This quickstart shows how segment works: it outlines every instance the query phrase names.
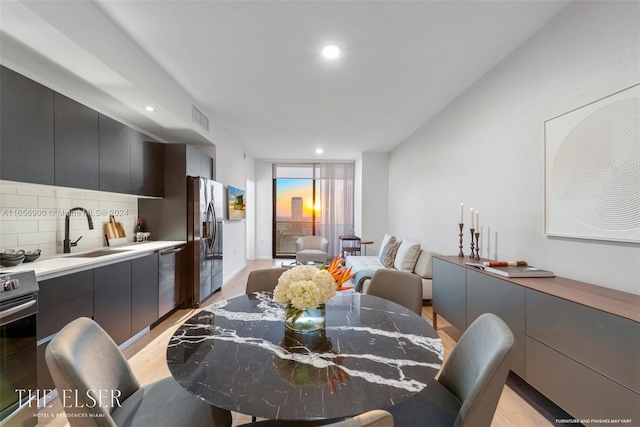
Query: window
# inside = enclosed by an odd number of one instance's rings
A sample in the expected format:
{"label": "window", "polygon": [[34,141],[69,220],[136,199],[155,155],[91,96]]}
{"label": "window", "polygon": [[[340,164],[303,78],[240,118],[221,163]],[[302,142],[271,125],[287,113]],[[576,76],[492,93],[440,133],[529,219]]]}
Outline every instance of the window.
{"label": "window", "polygon": [[352,233],[354,220],[353,206],[354,192],[354,163],[322,163],[320,164],[274,164],[273,169],[273,222],[273,257],[295,256],[295,242],[298,237],[305,235],[323,235],[329,242],[329,255],[333,258],[339,251],[339,236]]}

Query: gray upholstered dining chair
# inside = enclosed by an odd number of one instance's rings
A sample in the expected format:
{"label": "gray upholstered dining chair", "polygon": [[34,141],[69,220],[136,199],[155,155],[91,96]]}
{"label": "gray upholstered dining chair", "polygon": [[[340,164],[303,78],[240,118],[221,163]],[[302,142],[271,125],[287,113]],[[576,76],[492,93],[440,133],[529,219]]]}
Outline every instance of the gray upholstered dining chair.
{"label": "gray upholstered dining chair", "polygon": [[490,427],[515,354],[515,342],[511,330],[499,317],[490,313],[485,313],[476,319],[464,333],[446,360],[437,380],[433,380],[422,392],[392,407],[387,409],[393,416],[396,424],[403,427],[447,426],[464,427]]}
{"label": "gray upholstered dining chair", "polygon": [[45,360],[63,402],[63,408],[68,415],[67,420],[72,427],[103,426],[162,426],[166,427],[231,426],[232,419],[229,411],[208,404],[186,391],[171,376],[141,387],[125,358],[115,343],[101,327],[91,319],[84,317],[71,322],[58,332],[48,345],[45,354]]}
{"label": "gray upholstered dining chair", "polygon": [[245,424],[245,426],[256,425],[260,427],[291,427],[314,426],[347,427],[394,427],[394,419],[390,413],[383,410],[373,410],[351,418],[338,421],[329,421],[325,420],[305,422],[293,421],[282,421],[270,420],[257,422],[249,424]]}
{"label": "gray upholstered dining chair", "polygon": [[328,249],[329,243],[327,239],[321,236],[305,236],[299,237],[296,241],[296,261],[302,264],[308,262],[326,263],[328,258]]}
{"label": "gray upholstered dining chair", "polygon": [[422,305],[423,301],[422,296],[422,281],[419,275],[390,269],[377,269],[374,274],[365,293],[383,298],[400,304],[419,315],[422,313]]}
{"label": "gray upholstered dining chair", "polygon": [[249,295],[255,292],[264,291],[273,291],[277,285],[279,277],[288,269],[286,268],[281,267],[277,268],[272,268],[256,270],[250,272],[247,281],[245,294]]}

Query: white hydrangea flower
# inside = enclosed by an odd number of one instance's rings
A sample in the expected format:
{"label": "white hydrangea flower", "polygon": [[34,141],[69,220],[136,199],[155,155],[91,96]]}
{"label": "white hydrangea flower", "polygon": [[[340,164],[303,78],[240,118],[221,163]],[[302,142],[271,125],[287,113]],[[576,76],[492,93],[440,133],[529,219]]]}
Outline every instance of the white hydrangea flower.
{"label": "white hydrangea flower", "polygon": [[278,303],[286,307],[290,305],[296,309],[301,310],[313,309],[325,303],[335,295],[336,291],[336,285],[330,273],[326,270],[322,270],[313,266],[302,265],[293,268],[287,271],[282,274],[274,291],[274,300]]}

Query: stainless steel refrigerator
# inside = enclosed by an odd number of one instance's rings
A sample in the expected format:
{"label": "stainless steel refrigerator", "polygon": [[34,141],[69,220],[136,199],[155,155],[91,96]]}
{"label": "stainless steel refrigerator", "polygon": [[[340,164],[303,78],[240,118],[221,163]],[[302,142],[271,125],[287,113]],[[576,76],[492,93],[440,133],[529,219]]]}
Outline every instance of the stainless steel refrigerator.
{"label": "stainless steel refrigerator", "polygon": [[189,264],[187,281],[190,285],[191,307],[198,307],[210,296],[222,287],[223,275],[223,199],[224,189],[223,184],[202,177],[187,177],[188,183],[188,222],[187,241],[193,264]]}

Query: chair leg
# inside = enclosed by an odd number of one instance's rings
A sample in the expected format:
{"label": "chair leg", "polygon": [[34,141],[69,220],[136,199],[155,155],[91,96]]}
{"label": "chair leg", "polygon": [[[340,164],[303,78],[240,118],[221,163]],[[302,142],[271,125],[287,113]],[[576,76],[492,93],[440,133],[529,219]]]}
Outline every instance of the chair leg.
{"label": "chair leg", "polygon": [[434,310],[433,313],[433,327],[436,331],[438,327],[437,326],[437,314]]}
{"label": "chair leg", "polygon": [[255,423],[256,421],[256,417],[254,416],[252,416],[252,423]]}

